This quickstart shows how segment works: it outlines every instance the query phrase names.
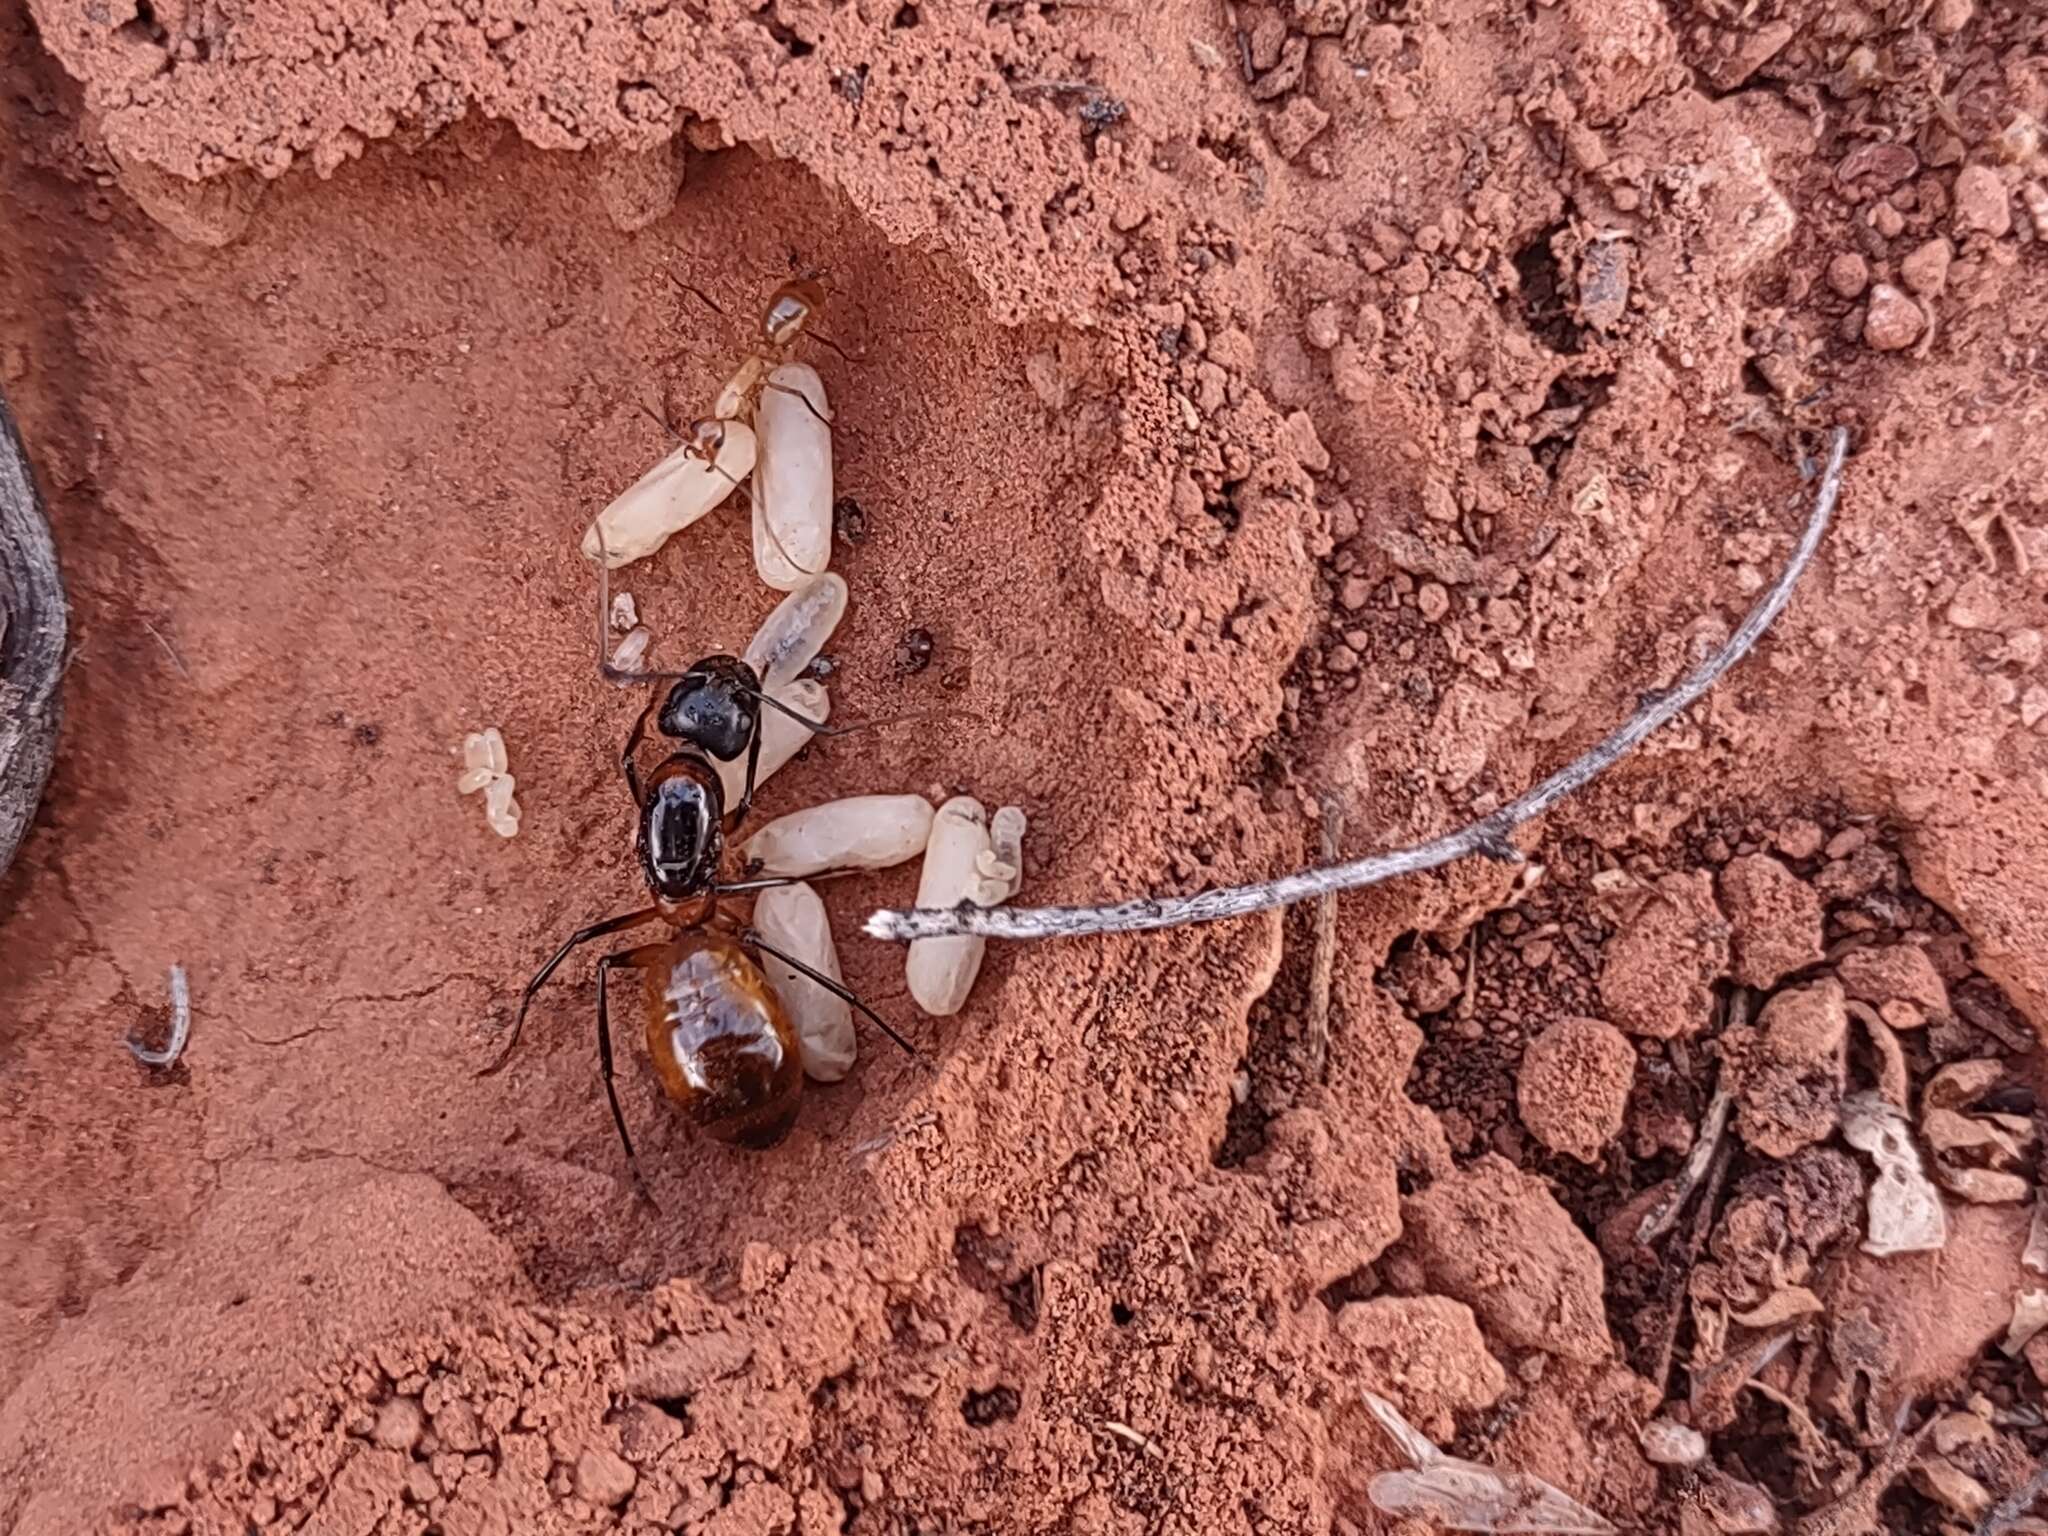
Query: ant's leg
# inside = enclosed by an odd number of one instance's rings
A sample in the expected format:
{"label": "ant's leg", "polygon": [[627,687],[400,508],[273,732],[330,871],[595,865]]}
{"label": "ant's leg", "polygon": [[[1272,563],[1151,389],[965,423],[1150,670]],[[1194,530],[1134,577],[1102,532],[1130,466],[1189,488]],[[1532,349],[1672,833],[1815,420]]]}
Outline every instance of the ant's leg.
{"label": "ant's leg", "polygon": [[817,407],[800,391],[781,384],[767,382],[762,386],[764,390],[771,390],[798,399],[815,419],[829,428],[831,422],[818,411]]}
{"label": "ant's leg", "polygon": [[919,1058],[919,1053],[867,1004],[845,986],[802,962],[768,944],[755,928],[747,927],[740,933],[741,942],[780,961],[861,1011],[886,1035],[912,1058]]}
{"label": "ant's leg", "polygon": [[757,718],[756,727],[750,736],[742,794],[737,804],[724,818],[722,828],[725,834],[730,835],[737,831],[749,811],[754,794],[763,732]]}
{"label": "ant's leg", "polygon": [[713,888],[718,896],[753,894],[769,889],[803,883],[816,883],[870,873],[866,868],[848,868],[823,871],[805,876],[776,876],[746,877],[735,883],[717,885]]}
{"label": "ant's leg", "polygon": [[536,993],[569,954],[582,944],[658,917],[659,908],[649,908],[611,918],[578,931],[567,940],[530,981],[524,991],[510,1036],[496,1058],[476,1075],[487,1076],[500,1070],[517,1044],[526,1014]]}
{"label": "ant's leg", "polygon": [[614,1075],[614,1056],[609,1026],[606,984],[608,975],[613,968],[638,968],[658,955],[666,946],[655,944],[600,958],[597,967],[597,1039],[601,1074],[610,1109],[636,1186],[641,1195],[659,1210],[637,1161],[615,1086]]}
{"label": "ant's leg", "polygon": [[621,754],[620,763],[630,793],[636,807],[641,805],[643,796],[634,759],[637,750],[645,737],[648,720],[657,710],[661,701],[654,698],[645,706],[632,727]]}

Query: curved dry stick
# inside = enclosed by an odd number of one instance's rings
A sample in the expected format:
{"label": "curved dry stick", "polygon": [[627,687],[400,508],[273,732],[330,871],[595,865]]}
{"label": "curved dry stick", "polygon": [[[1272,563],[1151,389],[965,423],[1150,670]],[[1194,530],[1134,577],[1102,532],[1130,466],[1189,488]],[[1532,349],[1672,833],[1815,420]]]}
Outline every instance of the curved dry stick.
{"label": "curved dry stick", "polygon": [[151,1050],[139,1044],[132,1038],[124,1038],[123,1042],[138,1061],[150,1067],[165,1069],[175,1064],[184,1050],[190,1032],[191,1014],[188,978],[182,965],[172,964],[168,972],[168,984],[172,1010],[170,1034],[166,1046],[160,1050]]}
{"label": "curved dry stick", "polygon": [[1848,429],[1836,427],[1808,526],[1785,568],[1721,650],[1667,692],[1650,695],[1624,724],[1580,757],[1490,815],[1459,830],[1418,845],[1249,885],[1209,890],[1191,896],[1142,898],[1112,905],[1031,908],[981,907],[966,903],[951,909],[879,910],[869,917],[864,930],[872,937],[900,942],[963,935],[1016,940],[1144,931],[1221,920],[1288,905],[1317,896],[1361,888],[1479,854],[1519,863],[1524,856],[1507,840],[1510,833],[1597,777],[1699,698],[1749,650],[1785,607],[1793,588],[1824,535],[1839,496],[1849,445]]}
{"label": "curved dry stick", "polygon": [[67,604],[46,515],[13,414],[4,396],[0,394],[0,874],[7,870],[36,810],[53,761],[60,717],[59,688],[68,628]]}

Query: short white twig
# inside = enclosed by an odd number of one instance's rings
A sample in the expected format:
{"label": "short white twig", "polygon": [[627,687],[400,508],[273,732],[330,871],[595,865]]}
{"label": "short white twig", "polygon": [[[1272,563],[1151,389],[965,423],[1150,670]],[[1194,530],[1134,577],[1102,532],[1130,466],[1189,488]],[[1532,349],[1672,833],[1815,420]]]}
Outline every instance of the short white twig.
{"label": "short white twig", "polygon": [[166,1046],[160,1051],[149,1050],[131,1038],[124,1038],[123,1042],[139,1062],[155,1068],[168,1068],[178,1060],[186,1044],[191,1024],[190,1000],[187,975],[182,965],[173,964],[169,967],[168,980],[172,1014],[170,1034]]}
{"label": "short white twig", "polygon": [[1809,523],[1783,571],[1719,652],[1666,692],[1647,696],[1631,718],[1590,750],[1492,814],[1457,831],[1411,847],[1249,885],[1209,890],[1191,896],[1142,898],[1112,905],[1028,908],[963,905],[949,909],[880,910],[870,915],[864,929],[871,937],[898,942],[963,935],[1020,940],[1145,931],[1237,917],[1428,870],[1477,854],[1517,863],[1524,857],[1508,840],[1509,834],[1587,784],[1702,696],[1728,668],[1745,656],[1778,616],[1825,533],[1839,496],[1850,440],[1847,428],[1835,428]]}

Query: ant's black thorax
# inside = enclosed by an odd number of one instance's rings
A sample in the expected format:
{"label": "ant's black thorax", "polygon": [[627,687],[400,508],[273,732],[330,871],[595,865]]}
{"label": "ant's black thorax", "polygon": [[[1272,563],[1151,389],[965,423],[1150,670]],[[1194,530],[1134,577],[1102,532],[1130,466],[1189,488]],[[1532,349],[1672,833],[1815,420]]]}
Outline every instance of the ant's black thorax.
{"label": "ant's black thorax", "polygon": [[664,905],[682,904],[708,894],[715,884],[723,849],[723,793],[721,779],[707,756],[687,746],[664,760],[650,777],[638,819],[637,850],[645,879],[653,893]]}

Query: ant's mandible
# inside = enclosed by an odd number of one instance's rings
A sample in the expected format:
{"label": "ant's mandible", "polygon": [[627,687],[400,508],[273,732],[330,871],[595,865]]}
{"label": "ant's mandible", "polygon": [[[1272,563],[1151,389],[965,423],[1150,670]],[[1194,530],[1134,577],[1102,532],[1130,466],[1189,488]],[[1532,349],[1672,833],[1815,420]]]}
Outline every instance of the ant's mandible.
{"label": "ant's mandible", "polygon": [[[494,1073],[510,1059],[534,996],[573,949],[655,919],[669,924],[670,936],[601,958],[597,967],[596,1030],[600,1069],[612,1114],[636,1182],[646,1189],[616,1092],[606,981],[616,968],[640,971],[647,1046],[661,1087],[693,1123],[719,1141],[757,1149],[778,1143],[794,1122],[804,1075],[800,1039],[755,956],[767,954],[850,1003],[911,1056],[916,1050],[848,988],[765,942],[758,932],[719,909],[719,899],[794,883],[792,876],[721,881],[725,839],[736,831],[750,808],[759,753],[761,706],[779,709],[820,735],[853,731],[811,720],[763,692],[752,666],[728,654],[703,659],[681,673],[626,672],[612,666],[604,656],[604,627],[609,606],[608,576],[600,575],[598,662],[606,679],[623,684],[668,680],[669,690],[640,713],[621,755],[622,772],[637,809],[636,852],[654,905],[598,922],[571,935],[526,985],[508,1040],[482,1075]],[[643,782],[633,760],[650,718],[676,747]],[[742,798],[728,812],[715,762],[735,763],[744,752],[747,762]]]}

